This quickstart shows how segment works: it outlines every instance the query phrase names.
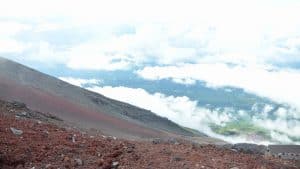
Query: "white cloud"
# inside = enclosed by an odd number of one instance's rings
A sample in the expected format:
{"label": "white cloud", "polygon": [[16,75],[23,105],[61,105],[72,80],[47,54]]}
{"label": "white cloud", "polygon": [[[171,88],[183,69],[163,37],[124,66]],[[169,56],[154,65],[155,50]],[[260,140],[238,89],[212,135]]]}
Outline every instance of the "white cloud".
{"label": "white cloud", "polygon": [[282,142],[280,143],[290,144],[294,142],[294,143],[299,144],[300,142],[295,142],[289,137],[300,138],[300,132],[299,134],[300,126],[300,122],[296,120],[289,120],[286,118],[278,116],[275,120],[269,119],[259,119],[253,118],[253,122],[254,124],[262,127],[270,131],[271,131],[270,135],[273,140],[276,140]]}
{"label": "white cloud", "polygon": [[25,44],[19,42],[11,39],[0,39],[0,54],[3,53],[20,53],[22,52],[27,48]]}
{"label": "white cloud", "polygon": [[176,83],[188,85],[192,85],[196,84],[196,80],[187,78],[173,78],[172,80]]}
{"label": "white cloud", "polygon": [[[74,69],[79,69],[110,70],[126,69],[128,68],[130,63],[125,59],[128,59],[124,55],[117,53],[109,53],[114,51],[110,51],[104,50],[108,48],[103,48],[103,44],[99,43],[89,43],[87,44],[82,44],[78,46],[73,47],[68,54],[70,58],[67,63],[67,66]],[[116,46],[118,47],[117,43]]]}
{"label": "white cloud", "polygon": [[168,39],[173,37],[168,36],[169,30],[164,30],[160,24],[147,24],[145,25],[135,25],[135,33],[120,35],[112,34],[109,38],[100,40],[91,41],[72,47],[68,55],[69,59],[66,63],[68,67],[75,69],[84,69],[107,70],[127,69],[133,66],[145,63],[150,63],[173,64],[180,61],[184,62],[188,60],[191,61],[196,59],[197,48],[177,46],[179,44],[171,44]]}
{"label": "white cloud", "polygon": [[[126,102],[149,110],[163,117],[166,117],[171,120],[181,125],[199,130],[212,135],[217,136],[211,132],[208,126],[209,123],[213,123],[221,125],[233,119],[227,111],[222,112],[216,111],[211,111],[207,109],[197,107],[197,102],[191,100],[185,96],[179,97],[169,96],[159,93],[151,94],[143,89],[138,89],[123,87],[109,87],[111,86],[99,87],[95,86],[87,89],[92,91],[97,92],[111,98]],[[222,137],[221,135],[217,137]]]}
{"label": "white cloud", "polygon": [[9,21],[1,21],[0,19],[0,54],[3,53],[20,53],[24,51],[28,46],[27,44],[23,43],[18,41],[13,38],[16,34],[21,32],[25,30],[29,30],[31,29],[30,25],[22,24],[17,22]]}
{"label": "white cloud", "polygon": [[[258,0],[243,2],[236,0],[231,0],[226,2],[214,0],[209,2],[200,0],[176,1],[157,1],[130,0],[122,2],[114,0],[110,1],[78,1],[62,0],[44,1],[30,0],[23,2],[13,0],[1,3],[0,10],[1,18],[9,21],[0,26],[0,31],[16,33],[24,29],[24,24],[15,22],[20,21],[30,24],[27,30],[33,33],[45,33],[50,31],[58,36],[64,37],[67,32],[61,31],[64,27],[85,29],[84,33],[79,31],[73,34],[79,38],[88,36],[86,32],[93,32],[93,36],[86,40],[68,47],[65,52],[72,50],[69,54],[64,56],[68,59],[59,59],[60,62],[74,69],[98,69],[111,70],[122,69],[144,63],[174,64],[180,62],[196,62],[202,59],[221,62],[256,63],[291,62],[300,61],[298,48],[299,44],[300,28],[299,12],[300,2],[291,0],[282,2],[278,1]],[[137,30],[132,34],[119,36],[113,33],[113,29],[125,24]],[[40,43],[32,43],[30,38],[25,41],[37,47]],[[284,49],[278,42],[285,38]],[[120,59],[124,59],[118,63],[114,61]],[[44,42],[50,39],[39,39]],[[88,56],[83,55],[88,52]]]}
{"label": "white cloud", "polygon": [[53,31],[61,29],[65,26],[66,26],[68,25],[64,25],[64,26],[60,24],[56,23],[46,22],[42,22],[41,24],[40,22],[34,30],[34,32],[42,32]]}
{"label": "white cloud", "polygon": [[[242,142],[253,142],[257,143],[266,144],[270,143],[270,141],[262,140],[255,140],[247,135],[233,136],[228,137],[216,134],[210,130],[209,126],[211,123],[223,126],[228,122],[234,121],[237,117],[234,113],[235,109],[227,108],[221,111],[220,109],[211,110],[203,108],[197,106],[197,102],[189,99],[188,97],[184,96],[179,97],[169,96],[159,93],[150,94],[143,89],[130,88],[119,86],[121,87],[109,87],[111,86],[100,87],[94,86],[94,87],[87,88],[92,91],[97,92],[111,98],[126,102],[149,110],[163,117],[166,117],[171,120],[183,126],[192,128],[203,132],[211,136],[223,139],[227,141],[235,143]],[[298,131],[299,125],[295,124],[285,125],[290,122],[283,118],[273,121],[265,117],[259,115],[250,120],[249,122],[267,129],[272,132],[277,134],[278,137],[273,136],[273,141],[276,141],[288,143],[296,143],[291,140],[282,139],[280,138],[291,136],[299,137],[300,134],[292,133]],[[238,111],[243,117],[246,112]],[[263,121],[267,121],[267,126],[263,126]],[[281,130],[280,128],[283,123],[283,127]],[[278,134],[278,131],[283,132],[280,134]]]}
{"label": "white cloud", "polygon": [[81,87],[84,87],[84,85],[97,85],[102,83],[102,81],[98,79],[83,79],[79,78],[67,77],[59,77],[59,79],[60,79],[71,84]]}
{"label": "white cloud", "polygon": [[241,88],[251,93],[264,97],[266,97],[281,103],[287,103],[298,108],[300,111],[300,94],[297,92],[300,85],[300,71],[296,70],[286,69],[285,70],[281,69],[277,70],[275,68],[255,65],[237,66],[230,66],[221,63],[217,64],[211,63],[200,63],[198,64],[185,64],[180,66],[146,67],[141,70],[137,71],[137,74],[142,77],[149,80],[170,79],[178,79],[197,80],[206,82],[209,87],[224,87],[228,86],[232,87]]}
{"label": "white cloud", "polygon": [[[233,22],[237,18],[244,23],[254,22],[268,16],[271,19],[267,22],[275,22],[276,20],[282,20],[286,17],[274,17],[283,14],[283,16],[296,14],[300,11],[295,10],[299,7],[299,2],[294,0],[281,1],[259,0],[246,1],[230,0],[225,2],[217,0],[213,0],[208,2],[204,0],[197,0],[175,1],[168,0],[164,1],[155,0],[151,1],[145,0],[127,0],[126,2],[115,0],[108,1],[100,0],[73,1],[69,0],[54,0],[50,1],[28,0],[25,2],[21,2],[17,0],[12,0],[8,2],[6,1],[1,4],[1,16],[10,16],[28,18],[36,17],[63,16],[73,17],[82,21],[88,22],[97,19],[101,21],[107,20],[129,21],[151,19],[171,20],[187,20],[191,21],[196,19],[201,20],[209,20],[218,21],[224,23],[228,23],[228,20]],[[256,20],[248,20],[252,17],[258,18]],[[294,19],[298,16],[290,17],[290,19]],[[210,18],[205,19],[208,15]],[[289,23],[287,20],[285,23]]]}
{"label": "white cloud", "polygon": [[9,37],[14,35],[22,31],[26,30],[30,30],[32,26],[24,24],[12,21],[1,21],[0,19],[0,37]]}
{"label": "white cloud", "polygon": [[[64,51],[56,50],[55,47],[48,42],[46,41],[37,41],[39,42],[26,43],[26,48],[23,48],[23,52],[26,57],[27,58],[23,58],[24,60],[29,61],[35,61],[39,62],[39,64],[43,63],[45,65],[58,64],[65,63],[68,58],[68,51]],[[23,55],[18,55],[19,58],[23,57],[21,56]]]}

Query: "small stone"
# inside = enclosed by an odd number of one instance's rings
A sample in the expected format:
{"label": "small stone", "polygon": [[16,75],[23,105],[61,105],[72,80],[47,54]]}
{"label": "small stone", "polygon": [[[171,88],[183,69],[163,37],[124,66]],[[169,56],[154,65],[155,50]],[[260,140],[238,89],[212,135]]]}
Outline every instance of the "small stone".
{"label": "small stone", "polygon": [[49,134],[50,133],[46,130],[45,130],[42,132],[42,136],[45,138],[47,138]]}
{"label": "small stone", "polygon": [[97,162],[95,162],[99,165],[97,166],[103,166],[104,164],[104,159],[100,158],[102,159],[97,160]]}
{"label": "small stone", "polygon": [[152,142],[153,144],[157,144],[161,143],[161,140],[159,139],[153,139]]}
{"label": "small stone", "polygon": [[117,168],[119,166],[119,162],[113,162],[112,165],[113,168]]}
{"label": "small stone", "polygon": [[176,161],[181,161],[183,159],[181,158],[182,157],[177,156],[173,157],[173,160]]}
{"label": "small stone", "polygon": [[21,108],[19,109],[24,108],[26,107],[26,104],[16,101],[15,101],[11,103],[13,104],[12,105],[16,108]]}
{"label": "small stone", "polygon": [[231,167],[233,168],[229,168],[232,169],[240,169],[237,167]]}
{"label": "small stone", "polygon": [[70,162],[70,158],[66,156],[67,157],[64,157],[63,161],[66,162]]}
{"label": "small stone", "polygon": [[44,167],[47,169],[51,167],[51,164],[48,164]]}
{"label": "small stone", "polygon": [[76,159],[75,160],[77,166],[82,166],[83,165],[83,161],[81,159],[78,158]]}
{"label": "small stone", "polygon": [[128,153],[132,153],[133,152],[133,148],[127,148],[126,151]]}
{"label": "small stone", "polygon": [[17,128],[10,127],[10,130],[14,133],[12,134],[18,135],[22,135],[23,133],[23,131],[21,130],[15,129]]}
{"label": "small stone", "polygon": [[17,115],[23,117],[27,117],[28,113],[26,112],[20,112],[18,113],[17,114]]}
{"label": "small stone", "polygon": [[171,138],[167,140],[168,143],[176,145],[179,145],[179,143],[175,138]]}
{"label": "small stone", "polygon": [[72,142],[75,143],[75,139],[76,135],[74,134],[72,137]]}

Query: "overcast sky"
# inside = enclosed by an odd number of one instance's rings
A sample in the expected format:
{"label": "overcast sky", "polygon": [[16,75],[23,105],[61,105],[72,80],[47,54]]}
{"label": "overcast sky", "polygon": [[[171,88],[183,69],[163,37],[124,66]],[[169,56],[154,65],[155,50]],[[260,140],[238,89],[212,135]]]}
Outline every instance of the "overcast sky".
{"label": "overcast sky", "polygon": [[300,1],[284,0],[220,1],[185,1],[152,1],[135,0],[117,1],[71,1],[65,0],[43,1],[18,1],[2,1],[0,9],[0,55],[17,54],[22,55],[25,59],[38,60],[50,63],[62,63],[73,69],[106,69],[110,70],[125,69],[133,65],[151,62],[162,64],[195,63],[202,61],[245,63],[263,64],[290,65],[294,66],[300,63],[300,19]]}
{"label": "overcast sky", "polygon": [[[206,81],[212,87],[232,86],[239,87],[256,94],[285,102],[293,103],[300,99],[297,92],[300,81],[299,75],[300,61],[300,1],[292,0],[263,0],[241,1],[237,0],[223,1],[188,1],[146,1],[140,0],[114,1],[71,1],[65,0],[43,1],[18,1],[2,1],[0,8],[0,55],[26,63],[30,62],[45,65],[62,64],[71,69],[88,70],[125,70],[137,67],[136,73],[145,79],[154,80],[170,78],[177,83],[193,84],[198,80]],[[167,74],[171,71],[176,73]],[[256,83],[265,80],[265,82]]]}

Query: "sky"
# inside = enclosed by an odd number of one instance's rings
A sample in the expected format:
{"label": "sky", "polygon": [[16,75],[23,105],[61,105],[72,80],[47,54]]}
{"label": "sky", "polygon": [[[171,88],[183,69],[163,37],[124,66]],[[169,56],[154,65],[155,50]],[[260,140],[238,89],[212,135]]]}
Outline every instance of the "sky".
{"label": "sky", "polygon": [[[206,85],[212,88],[232,87],[241,88],[250,93],[289,105],[295,109],[300,110],[300,45],[300,0],[253,0],[249,1],[235,0],[222,1],[214,0],[207,1],[201,0],[186,0],[182,1],[170,0],[161,1],[155,0],[97,1],[87,0],[83,1],[55,0],[50,1],[36,0],[19,1],[15,0],[5,1],[0,0],[0,56],[15,60],[28,65],[35,65],[47,67],[58,65],[63,65],[72,70],[93,70],[102,71],[133,70],[139,77],[149,80],[171,79],[175,83],[190,85],[195,85],[197,81],[204,81]],[[68,79],[71,83],[79,85],[86,83],[86,79]],[[113,88],[106,87],[100,92],[110,94]],[[138,104],[135,100],[123,98],[115,98]],[[168,100],[171,96],[153,97]],[[100,79],[89,79],[94,83],[100,83]],[[300,118],[299,110],[292,117]],[[122,91],[134,91],[121,87]],[[99,87],[92,90],[100,91]]]}
{"label": "sky", "polygon": [[[299,84],[300,54],[300,2],[295,0],[275,1],[264,0],[244,1],[233,0],[225,1],[160,1],[137,1],[133,0],[123,1],[70,1],[66,0],[42,1],[29,0],[25,1],[4,1],[0,8],[0,55],[6,57],[26,63],[32,63],[47,65],[61,64],[75,70],[126,70],[138,67],[137,74],[146,79],[159,79],[170,78],[179,83],[193,83],[197,80],[203,80],[216,87],[221,86],[229,86],[240,87],[257,94],[277,99],[290,102],[295,98],[300,100],[295,92]],[[272,91],[286,90],[287,96],[272,93]],[[261,86],[256,85],[255,81],[261,81]],[[176,75],[168,72],[177,71]],[[225,76],[218,76],[224,71]]]}
{"label": "sky", "polygon": [[38,1],[30,0],[25,2],[12,0],[8,2],[3,2],[0,8],[0,40],[1,46],[0,51],[1,55],[22,55],[25,60],[41,61],[51,63],[62,63],[73,69],[93,69],[110,70],[127,69],[133,66],[149,63],[155,63],[166,65],[183,63],[212,62],[229,62],[241,64],[270,64],[278,66],[299,67],[300,62],[299,51],[300,38],[299,1],[268,1],[264,0],[244,1],[184,1],[136,1],[132,0],[124,1],[69,1],[65,0],[59,1]]}

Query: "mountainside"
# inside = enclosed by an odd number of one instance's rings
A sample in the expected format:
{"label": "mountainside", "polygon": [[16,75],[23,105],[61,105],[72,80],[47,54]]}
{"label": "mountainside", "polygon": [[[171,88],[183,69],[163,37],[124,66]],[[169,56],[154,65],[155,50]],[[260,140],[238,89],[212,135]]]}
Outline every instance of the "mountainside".
{"label": "mountainside", "polygon": [[[189,131],[165,118],[160,117],[149,111],[121,102],[108,98],[104,96],[72,85],[55,78],[39,72],[14,62],[1,58],[0,59],[0,99],[23,102],[31,108],[35,110],[52,114],[68,122],[73,123],[82,128],[93,128],[101,130],[101,132],[123,138],[141,138],[170,137],[183,136],[187,137],[196,136],[204,136]],[[217,141],[215,140],[211,140],[207,138],[210,141]]]}
{"label": "mountainside", "polygon": [[[290,148],[289,152],[294,153],[285,153],[286,158],[282,159],[276,156],[268,155],[262,155],[266,148],[265,146],[243,145],[227,145],[221,146],[192,144],[188,141],[175,139],[154,139],[151,141],[133,141],[121,139],[87,131],[75,129],[65,124],[64,121],[52,115],[34,111],[27,108],[23,103],[0,101],[0,168],[7,169],[20,168],[43,168],[47,169],[66,168],[70,168],[129,169],[172,169],[203,168],[207,169],[214,168],[232,168],[249,169],[256,168],[260,169],[289,168],[294,169],[299,168],[299,156],[294,155],[300,152],[295,146]],[[287,149],[283,147],[278,147],[275,154],[282,154],[280,149]]]}

